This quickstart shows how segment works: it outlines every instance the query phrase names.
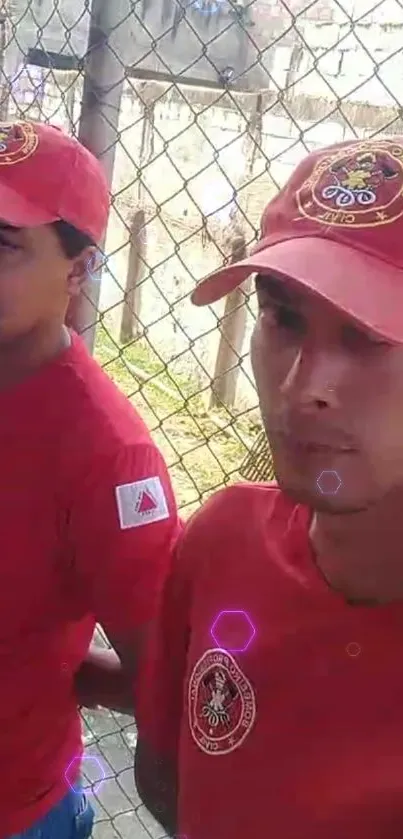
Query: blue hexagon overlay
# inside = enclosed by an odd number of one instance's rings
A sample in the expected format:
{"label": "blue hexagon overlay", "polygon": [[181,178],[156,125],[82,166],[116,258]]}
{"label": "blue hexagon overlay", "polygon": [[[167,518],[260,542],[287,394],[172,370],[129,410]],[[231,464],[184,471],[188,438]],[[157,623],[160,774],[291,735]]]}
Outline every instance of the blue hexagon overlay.
{"label": "blue hexagon overlay", "polygon": [[91,784],[91,788],[87,787],[85,789],[86,794],[92,792],[96,795],[99,791],[101,784],[106,778],[106,774],[99,758],[93,755],[80,755],[73,758],[69,764],[65,772],[65,779],[71,790],[76,793],[81,793],[83,789],[76,789],[69,779],[69,773],[73,774],[73,767],[75,767],[74,772],[76,772],[76,764],[78,763],[80,767],[84,761],[91,761],[97,764],[100,770],[102,776],[95,782]]}
{"label": "blue hexagon overlay", "polygon": [[[244,652],[249,646],[256,634],[256,630],[252,621],[246,611],[242,610],[222,610],[215,619],[211,628],[210,633],[216,645],[220,648],[228,652]],[[223,617],[228,614],[242,616],[242,621],[245,627],[245,645],[237,648],[228,648],[219,638],[219,624]]]}
{"label": "blue hexagon overlay", "polygon": [[[341,487],[342,482],[338,474],[335,470],[323,470],[317,479],[317,484],[319,489],[322,494],[331,495],[335,495]],[[331,489],[325,490],[321,484],[323,484],[325,480],[329,485],[334,487]]]}

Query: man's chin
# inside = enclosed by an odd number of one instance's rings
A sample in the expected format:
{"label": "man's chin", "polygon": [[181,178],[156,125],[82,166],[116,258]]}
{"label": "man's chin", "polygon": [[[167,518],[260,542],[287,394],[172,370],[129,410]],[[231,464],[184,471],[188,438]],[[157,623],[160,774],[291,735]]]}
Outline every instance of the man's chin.
{"label": "man's chin", "polygon": [[277,482],[281,490],[293,501],[310,508],[316,512],[322,512],[336,515],[357,513],[367,510],[371,503],[370,499],[363,497],[348,497],[346,493],[341,486],[336,492],[330,493],[321,492],[317,486],[307,485],[302,482],[294,481],[278,475]]}
{"label": "man's chin", "polygon": [[337,454],[319,452],[315,453],[303,452],[290,453],[288,449],[282,446],[273,447],[273,457],[274,469],[279,487],[294,501],[310,508],[315,511],[338,515],[361,512],[369,508],[379,497],[378,489],[371,474],[355,453]]}

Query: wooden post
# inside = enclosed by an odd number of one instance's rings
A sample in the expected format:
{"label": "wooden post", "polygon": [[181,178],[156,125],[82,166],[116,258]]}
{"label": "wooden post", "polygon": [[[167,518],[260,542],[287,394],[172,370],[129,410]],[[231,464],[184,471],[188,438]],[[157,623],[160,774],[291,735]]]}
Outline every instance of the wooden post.
{"label": "wooden post", "polygon": [[[121,343],[127,343],[141,333],[141,281],[147,244],[146,239],[145,216],[145,198],[143,185],[140,177],[137,181],[137,190],[136,203],[138,208],[132,217],[130,236],[130,247],[126,283],[120,328],[120,339]],[[143,82],[138,86],[138,94],[143,106],[142,132],[138,167],[140,171],[154,157],[154,128],[156,91],[153,85]]]}
{"label": "wooden post", "polygon": [[[235,403],[237,381],[239,372],[239,365],[244,337],[246,322],[245,292],[250,290],[250,278],[243,285],[238,287],[228,294],[226,299],[224,315],[219,325],[220,337],[210,398],[210,408],[226,406],[231,406]],[[246,258],[246,244],[244,234],[240,233],[231,243],[231,249],[230,264]]]}
{"label": "wooden post", "polygon": [[77,76],[69,73],[68,80],[68,86],[64,92],[64,100],[69,133],[74,135],[75,129],[75,122],[74,118],[76,95],[76,88]]}
{"label": "wooden post", "polygon": [[[250,277],[243,285],[237,288],[227,296],[223,318],[219,326],[220,338],[211,391],[209,407],[233,406],[235,402],[237,382],[240,368],[240,361],[245,333],[247,312],[245,304],[245,293],[249,292],[251,284]],[[250,179],[254,168],[258,147],[261,141],[262,127],[262,95],[258,94],[256,98],[255,107],[248,121],[245,155],[247,161],[243,178],[247,184]],[[247,257],[245,237],[238,214],[236,213],[231,222],[232,235],[230,245],[230,265]]]}
{"label": "wooden post", "polygon": [[[138,167],[140,171],[150,162],[154,155],[154,136],[155,114],[155,100],[158,95],[155,90],[155,86],[146,82],[139,84],[138,91],[139,97],[143,106],[142,131]],[[138,195],[137,197],[139,206],[143,206],[144,201],[143,186],[140,177],[137,186]]]}
{"label": "wooden post", "polygon": [[139,209],[133,214],[130,233],[130,247],[122,316],[120,328],[120,342],[124,344],[128,343],[141,332],[141,325],[139,321],[139,317],[141,302],[141,288],[140,281],[142,276],[147,244],[146,240],[145,213],[143,209]]}

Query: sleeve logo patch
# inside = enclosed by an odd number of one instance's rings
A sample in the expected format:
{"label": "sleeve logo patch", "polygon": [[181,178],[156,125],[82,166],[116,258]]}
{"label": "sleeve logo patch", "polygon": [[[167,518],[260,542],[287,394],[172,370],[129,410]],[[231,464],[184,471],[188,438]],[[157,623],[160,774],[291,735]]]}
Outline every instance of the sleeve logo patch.
{"label": "sleeve logo patch", "polygon": [[141,526],[168,518],[169,512],[160,477],[156,476],[128,484],[117,486],[115,490],[121,530]]}

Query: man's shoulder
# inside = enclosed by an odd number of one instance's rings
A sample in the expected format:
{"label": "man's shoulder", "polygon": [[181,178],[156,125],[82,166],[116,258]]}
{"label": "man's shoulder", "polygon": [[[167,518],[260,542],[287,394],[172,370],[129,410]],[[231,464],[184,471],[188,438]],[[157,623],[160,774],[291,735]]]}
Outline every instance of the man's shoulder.
{"label": "man's shoulder", "polygon": [[194,515],[191,520],[193,523],[204,518],[210,518],[232,515],[234,509],[241,509],[247,511],[264,509],[267,515],[274,515],[282,509],[295,506],[283,493],[275,480],[270,482],[239,482],[224,488],[213,494],[208,500]]}
{"label": "man's shoulder", "polygon": [[253,566],[255,574],[268,569],[268,556],[280,557],[306,531],[305,510],[285,495],[275,482],[269,483],[239,483],[215,493],[189,520],[182,535],[178,555],[178,578],[192,588],[206,585],[209,591],[210,581],[214,580],[215,589],[219,589],[219,580],[238,585],[237,580],[248,580]]}
{"label": "man's shoulder", "polygon": [[265,531],[268,525],[274,534],[276,528],[280,533],[285,523],[289,521],[296,506],[282,491],[274,481],[266,483],[238,483],[218,491],[192,516],[187,525],[186,532],[187,540],[198,543],[211,541],[217,543],[217,540],[237,539],[245,533],[259,532],[263,524]]}
{"label": "man's shoulder", "polygon": [[57,384],[58,404],[48,408],[45,423],[49,425],[49,434],[58,439],[59,459],[59,470],[66,482],[89,481],[96,476],[117,472],[125,473],[127,467],[137,465],[140,473],[144,465],[145,474],[138,477],[149,477],[148,466],[156,472],[155,460],[157,456],[157,449],[142,419],[131,402],[117,386],[100,364],[85,349],[80,342],[64,364],[58,369]]}
{"label": "man's shoulder", "polygon": [[81,439],[83,444],[87,443],[91,451],[95,447],[101,455],[100,447],[103,446],[103,454],[110,448],[117,451],[120,445],[128,446],[145,442],[150,442],[147,430],[141,418],[127,396],[121,391],[101,364],[86,351],[79,339],[75,338],[74,351],[69,362],[61,369],[61,383],[63,387],[63,415],[59,418],[65,435],[73,440]]}

